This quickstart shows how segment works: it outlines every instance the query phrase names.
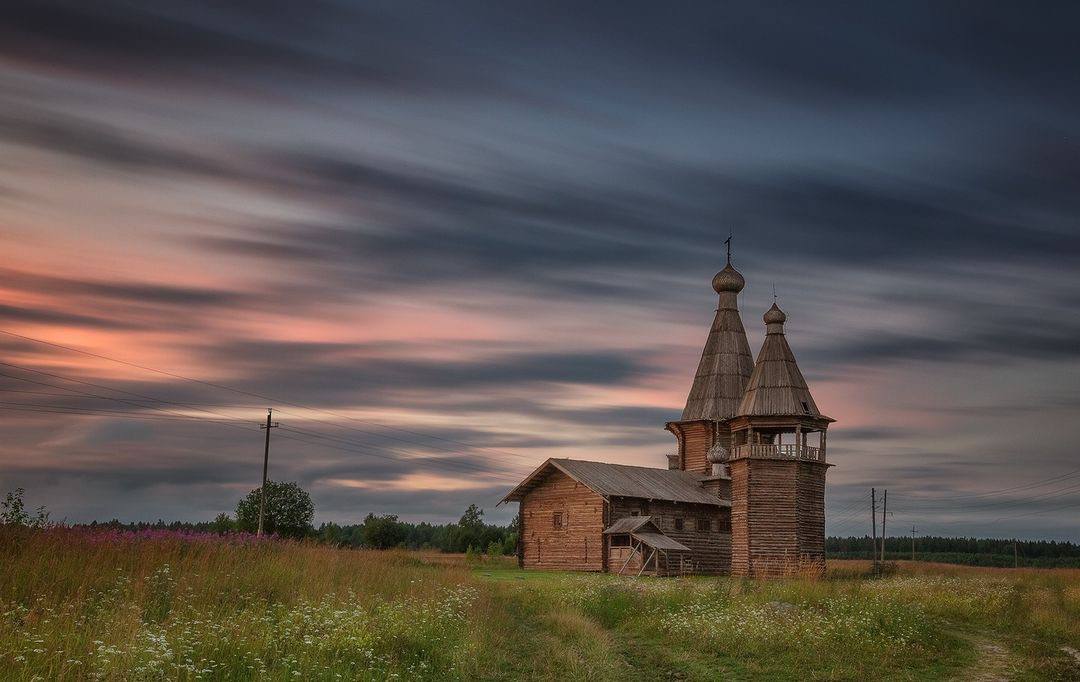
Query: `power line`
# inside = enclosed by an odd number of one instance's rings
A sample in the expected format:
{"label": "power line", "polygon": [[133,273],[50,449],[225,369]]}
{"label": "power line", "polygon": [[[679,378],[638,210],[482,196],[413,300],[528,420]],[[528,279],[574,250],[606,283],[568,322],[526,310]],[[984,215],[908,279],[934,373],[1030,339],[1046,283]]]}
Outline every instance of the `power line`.
{"label": "power line", "polygon": [[[184,403],[166,400],[147,395],[92,382],[74,378],[60,374],[23,366],[6,362],[0,362],[0,365],[16,368],[25,371],[52,377],[61,380],[107,390],[164,404],[169,404],[193,409],[220,417],[229,418],[220,413]],[[25,378],[0,372],[0,376],[6,376],[15,379],[75,392],[75,390],[67,387],[33,381]],[[94,394],[84,393],[85,396],[103,399],[137,404],[132,401],[110,396],[103,396]],[[137,405],[143,407],[149,407],[153,409],[159,409],[152,406]]]}
{"label": "power line", "polygon": [[0,402],[0,409],[11,411],[51,414],[86,416],[103,416],[166,421],[194,423],[207,423],[238,427],[240,419],[234,423],[230,423],[220,420],[211,420],[203,418],[187,418],[178,416],[172,417],[158,414],[118,411],[104,409],[82,408],[65,408],[57,406],[45,406],[21,403]]}

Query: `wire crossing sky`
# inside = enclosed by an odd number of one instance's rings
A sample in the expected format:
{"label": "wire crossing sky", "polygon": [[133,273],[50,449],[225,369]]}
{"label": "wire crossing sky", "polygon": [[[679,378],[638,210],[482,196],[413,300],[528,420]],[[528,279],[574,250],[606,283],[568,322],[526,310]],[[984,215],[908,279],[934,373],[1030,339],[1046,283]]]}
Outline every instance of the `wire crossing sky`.
{"label": "wire crossing sky", "polygon": [[9,2],[0,30],[0,327],[0,391],[0,488],[26,487],[28,501],[69,519],[212,519],[260,482],[260,423],[269,406],[283,426],[273,437],[269,475],[310,488],[321,520],[355,521],[372,511],[430,520],[456,519],[471,501],[502,522],[513,512],[491,507],[512,482],[550,456],[661,466],[675,444],[662,425],[680,414],[715,306],[710,280],[730,256],[748,283],[739,301],[752,348],[759,348],[774,291],[788,316],[787,335],[821,410],[840,421],[830,429],[829,531],[868,532],[868,488],[889,489],[890,528],[1079,540],[1075,478],[1080,408],[1080,88],[1076,5],[901,4],[703,3],[672,8],[651,3],[446,3],[269,2],[231,8],[215,3],[46,2]]}

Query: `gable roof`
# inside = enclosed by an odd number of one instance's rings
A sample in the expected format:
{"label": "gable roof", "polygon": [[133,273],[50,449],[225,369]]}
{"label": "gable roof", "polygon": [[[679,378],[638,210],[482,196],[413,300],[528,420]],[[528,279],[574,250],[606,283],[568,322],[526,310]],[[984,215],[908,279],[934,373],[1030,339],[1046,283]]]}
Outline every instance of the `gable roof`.
{"label": "gable roof", "polygon": [[730,502],[722,500],[706,491],[701,484],[703,476],[685,471],[605,463],[581,460],[552,458],[547,460],[504,497],[500,502],[519,501],[541,481],[548,471],[554,469],[560,471],[603,497],[626,497],[720,506],[730,506]]}

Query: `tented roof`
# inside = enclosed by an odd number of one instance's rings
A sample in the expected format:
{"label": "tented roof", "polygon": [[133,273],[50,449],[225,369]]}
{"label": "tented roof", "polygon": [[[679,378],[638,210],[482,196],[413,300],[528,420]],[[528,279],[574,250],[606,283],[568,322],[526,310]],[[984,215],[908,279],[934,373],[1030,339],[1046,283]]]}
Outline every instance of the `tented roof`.
{"label": "tented roof", "polygon": [[[682,421],[697,420],[723,420],[734,416],[753,368],[753,360],[737,304],[738,291],[742,289],[742,278],[729,263],[713,280],[719,296],[719,303],[682,416]],[[731,279],[737,286],[717,286],[716,281],[722,279],[724,283]]]}
{"label": "tented roof", "polygon": [[783,324],[786,317],[775,304],[765,315],[767,333],[737,412],[738,416],[759,416],[772,415],[795,416],[801,415],[818,417],[822,416],[816,405],[785,336]]}

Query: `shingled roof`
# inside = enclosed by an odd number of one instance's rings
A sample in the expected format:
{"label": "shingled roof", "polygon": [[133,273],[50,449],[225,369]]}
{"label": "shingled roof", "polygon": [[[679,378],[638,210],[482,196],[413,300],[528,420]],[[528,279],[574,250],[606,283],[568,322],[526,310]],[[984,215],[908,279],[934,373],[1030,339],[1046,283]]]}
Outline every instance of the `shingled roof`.
{"label": "shingled roof", "polygon": [[734,416],[753,368],[753,360],[737,304],[737,296],[744,286],[744,278],[731,266],[730,262],[714,277],[713,286],[719,297],[719,303],[682,416],[682,420],[723,420]]}
{"label": "shingled roof", "polygon": [[796,415],[822,416],[815,403],[784,334],[784,324],[786,316],[775,303],[763,317],[766,324],[766,337],[758,356],[744,395],[738,407],[738,416]]}
{"label": "shingled roof", "polygon": [[503,498],[500,503],[519,501],[531,490],[552,470],[558,470],[582,484],[603,497],[625,497],[722,506],[731,506],[729,501],[721,500],[704,489],[701,484],[704,477],[692,472],[568,459],[552,459],[547,460],[523,481]]}

